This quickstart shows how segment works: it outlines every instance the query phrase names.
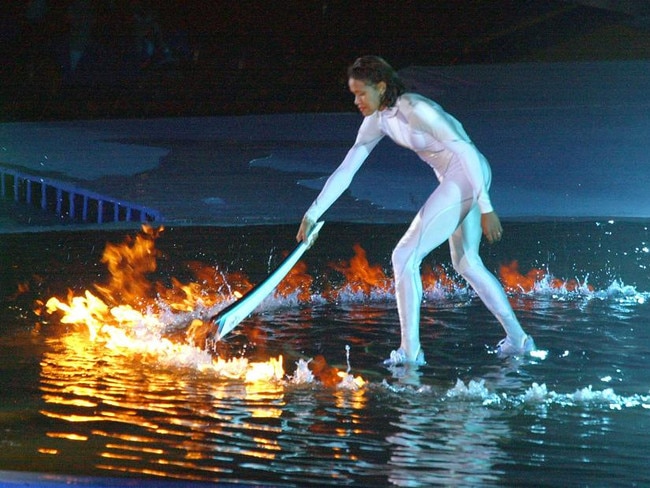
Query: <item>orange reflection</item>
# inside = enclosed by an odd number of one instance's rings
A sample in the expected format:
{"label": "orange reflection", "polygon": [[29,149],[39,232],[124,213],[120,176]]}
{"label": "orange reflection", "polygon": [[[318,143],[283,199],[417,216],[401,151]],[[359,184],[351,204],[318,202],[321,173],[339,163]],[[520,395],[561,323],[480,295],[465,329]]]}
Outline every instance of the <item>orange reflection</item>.
{"label": "orange reflection", "polygon": [[68,440],[79,441],[84,441],[88,440],[88,436],[68,433],[63,433],[49,432],[46,436],[53,438],[59,438]]}
{"label": "orange reflection", "polygon": [[[48,347],[41,360],[41,390],[44,403],[41,414],[51,420],[52,428],[38,449],[40,453],[60,457],[62,461],[79,457],[79,450],[91,450],[90,460],[96,459],[95,468],[143,475],[154,472],[161,477],[175,477],[174,469],[180,467],[190,471],[182,474],[183,479],[214,480],[213,474],[227,472],[227,468],[202,464],[202,460],[213,460],[215,455],[214,437],[228,438],[233,431],[232,422],[237,424],[236,430],[249,430],[251,434],[242,445],[231,448],[233,453],[258,459],[273,459],[281,449],[274,437],[264,435],[259,424],[242,420],[248,418],[279,418],[282,414],[284,391],[282,357],[273,358],[267,363],[255,363],[239,357],[236,361],[216,360],[202,371],[195,369],[189,376],[186,369],[166,366],[158,351],[155,355],[157,362],[145,359],[148,351],[139,348],[137,352],[106,348],[104,344],[90,341],[86,331],[69,330],[47,340]],[[213,414],[218,398],[226,398],[241,409],[237,416]],[[195,348],[199,365],[205,352]],[[275,436],[279,431],[269,431]]]}

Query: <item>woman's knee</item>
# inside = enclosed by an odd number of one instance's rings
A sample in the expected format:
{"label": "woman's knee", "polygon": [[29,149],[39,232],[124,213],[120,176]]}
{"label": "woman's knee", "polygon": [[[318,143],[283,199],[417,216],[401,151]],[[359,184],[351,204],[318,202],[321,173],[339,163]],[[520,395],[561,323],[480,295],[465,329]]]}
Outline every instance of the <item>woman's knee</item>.
{"label": "woman's knee", "polygon": [[462,276],[466,278],[471,275],[473,271],[480,270],[484,267],[482,260],[478,254],[473,255],[463,254],[462,257],[452,252],[452,265],[455,271]]}
{"label": "woman's knee", "polygon": [[399,245],[392,251],[391,260],[394,272],[396,278],[402,274],[405,270],[409,269],[418,268],[419,264],[416,262],[417,258],[416,252],[408,247]]}
{"label": "woman's knee", "polygon": [[392,252],[391,259],[392,266],[395,270],[403,268],[404,264],[407,260],[407,254],[404,249],[397,245]]}

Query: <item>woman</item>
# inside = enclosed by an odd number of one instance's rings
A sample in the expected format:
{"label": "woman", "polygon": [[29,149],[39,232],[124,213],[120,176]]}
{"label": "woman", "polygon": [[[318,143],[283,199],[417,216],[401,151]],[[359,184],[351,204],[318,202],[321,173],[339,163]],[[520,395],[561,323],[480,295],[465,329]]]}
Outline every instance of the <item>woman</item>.
{"label": "woman", "polygon": [[440,183],[424,204],[392,253],[396,297],[401,329],[401,343],[399,349],[392,351],[386,365],[425,364],[419,336],[420,307],[422,296],[420,265],[425,256],[448,239],[454,268],[465,278],[505,329],[506,336],[497,346],[497,352],[502,356],[525,354],[535,349],[534,340],[523,331],[498,280],[485,267],[478,253],[482,232],[490,243],[500,241],[503,230],[499,219],[492,207],[488,191],[492,174],[487,160],[475,147],[459,122],[431,100],[413,93],[406,93],[403,85],[394,69],[379,56],[363,56],[348,69],[348,86],[355,98],[355,104],[364,116],[356,141],[340,165],[329,178],[324,187],[303,218],[297,236],[298,241],[306,240],[313,225],[349,186],[355,174],[377,143],[386,135],[396,143],[412,150],[433,169]]}

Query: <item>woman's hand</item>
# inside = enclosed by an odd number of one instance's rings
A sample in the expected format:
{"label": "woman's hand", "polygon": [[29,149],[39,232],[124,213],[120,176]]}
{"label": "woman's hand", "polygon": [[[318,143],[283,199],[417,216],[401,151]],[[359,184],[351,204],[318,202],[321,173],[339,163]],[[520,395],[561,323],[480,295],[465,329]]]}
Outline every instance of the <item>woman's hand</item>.
{"label": "woman's hand", "polygon": [[503,229],[501,225],[500,220],[495,211],[487,213],[481,215],[481,224],[483,233],[490,243],[494,243],[500,241],[503,233]]}
{"label": "woman's hand", "polygon": [[[314,221],[304,216],[300,225],[298,232],[295,239],[299,242],[308,242],[308,240],[312,230],[315,225]],[[313,236],[311,244],[314,242],[317,236]]]}

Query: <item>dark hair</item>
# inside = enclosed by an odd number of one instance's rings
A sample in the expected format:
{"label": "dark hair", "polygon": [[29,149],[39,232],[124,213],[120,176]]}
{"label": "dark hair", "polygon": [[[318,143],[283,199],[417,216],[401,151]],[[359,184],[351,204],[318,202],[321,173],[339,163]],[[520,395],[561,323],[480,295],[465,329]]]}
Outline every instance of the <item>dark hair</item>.
{"label": "dark hair", "polygon": [[386,107],[391,107],[395,105],[397,98],[405,92],[405,87],[396,71],[381,57],[368,55],[358,58],[348,69],[348,77],[375,86],[380,82],[386,83],[386,90],[381,99],[381,103]]}

